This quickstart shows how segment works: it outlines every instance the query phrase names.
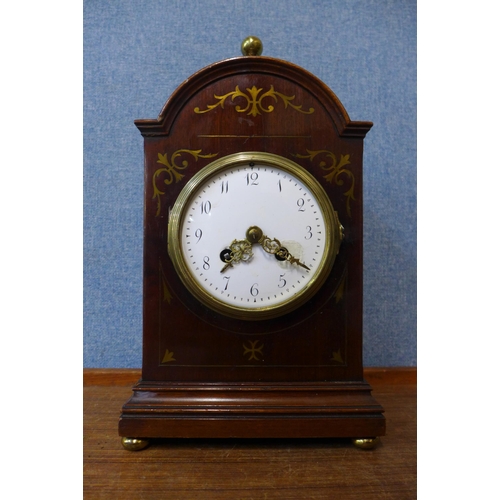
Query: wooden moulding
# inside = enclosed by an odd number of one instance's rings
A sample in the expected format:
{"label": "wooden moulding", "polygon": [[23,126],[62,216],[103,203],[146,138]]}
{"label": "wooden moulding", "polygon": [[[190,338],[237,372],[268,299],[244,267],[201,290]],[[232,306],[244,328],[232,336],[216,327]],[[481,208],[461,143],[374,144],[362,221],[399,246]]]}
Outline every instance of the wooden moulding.
{"label": "wooden moulding", "polygon": [[207,437],[224,438],[236,437],[240,438],[333,437],[369,438],[385,435],[385,421],[382,408],[371,395],[371,386],[365,382],[358,383],[272,384],[197,384],[149,383],[138,382],[133,388],[134,394],[124,406],[119,423],[119,435],[129,437],[166,438],[203,438]]}
{"label": "wooden moulding", "polygon": [[[397,367],[381,368],[364,368],[365,383],[293,385],[281,384],[265,385],[244,388],[237,384],[221,386],[216,384],[193,385],[185,384],[171,385],[137,383],[133,388],[134,394],[125,405],[119,424],[119,434],[128,437],[277,437],[356,437],[358,430],[360,436],[367,437],[367,429],[375,436],[385,435],[385,422],[382,409],[371,395],[371,386],[390,385],[415,385],[417,381],[417,367]],[[83,386],[132,386],[141,376],[141,369],[83,369]],[[285,418],[281,413],[285,406],[288,414]],[[286,417],[286,432],[282,424]]]}

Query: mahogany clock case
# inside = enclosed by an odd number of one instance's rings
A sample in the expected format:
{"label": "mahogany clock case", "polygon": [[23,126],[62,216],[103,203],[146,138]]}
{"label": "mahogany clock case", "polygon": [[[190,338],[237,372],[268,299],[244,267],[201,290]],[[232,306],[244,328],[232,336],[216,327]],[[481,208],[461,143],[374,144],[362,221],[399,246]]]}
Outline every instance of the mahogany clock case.
{"label": "mahogany clock case", "polygon": [[[124,405],[119,427],[120,436],[163,437],[310,437],[318,436],[359,437],[383,436],[386,430],[383,410],[371,396],[371,388],[363,379],[362,348],[362,282],[363,224],[362,173],[363,139],[372,126],[370,122],[352,121],[334,93],[318,79],[303,69],[282,60],[259,56],[245,56],[222,61],[203,69],[184,82],[168,100],[157,119],[135,121],[144,139],[145,172],[143,345],[142,379],[134,388],[134,396]],[[344,229],[344,238],[330,275],[311,300],[285,316],[263,321],[245,321],[224,316],[203,305],[186,290],[176,273],[167,251],[169,213],[182,189],[195,173],[217,159],[240,152],[267,152],[292,160],[313,175],[326,191]]]}

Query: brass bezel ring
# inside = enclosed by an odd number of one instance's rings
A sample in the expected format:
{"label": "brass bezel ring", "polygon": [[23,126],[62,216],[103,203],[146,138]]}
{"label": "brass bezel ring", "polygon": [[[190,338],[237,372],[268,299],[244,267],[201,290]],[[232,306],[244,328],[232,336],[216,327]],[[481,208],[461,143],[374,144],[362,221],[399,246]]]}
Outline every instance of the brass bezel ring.
{"label": "brass bezel ring", "polygon": [[[327,194],[316,178],[301,166],[291,160],[274,154],[262,152],[241,152],[217,159],[194,174],[181,191],[170,213],[168,227],[168,253],[176,271],[182,282],[191,293],[203,304],[213,310],[229,317],[246,320],[263,320],[278,317],[297,309],[312,297],[324,283],[331,271],[341,243],[341,226],[336,213]],[[245,165],[252,162],[272,166],[281,169],[294,176],[310,189],[311,193],[316,199],[322,212],[327,230],[324,253],[313,277],[306,286],[286,302],[257,308],[240,307],[225,303],[202,288],[192,274],[182,252],[180,234],[185,208],[189,203],[201,184],[205,183],[212,177],[227,169]]]}

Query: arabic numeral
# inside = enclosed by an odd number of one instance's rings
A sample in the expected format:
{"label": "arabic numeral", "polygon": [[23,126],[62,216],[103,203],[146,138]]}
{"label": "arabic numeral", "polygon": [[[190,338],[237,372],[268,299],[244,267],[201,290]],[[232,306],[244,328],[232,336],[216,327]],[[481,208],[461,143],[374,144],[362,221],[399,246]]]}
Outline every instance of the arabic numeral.
{"label": "arabic numeral", "polygon": [[286,280],[284,278],[285,274],[281,274],[279,280],[278,288],[284,288],[286,285]]}
{"label": "arabic numeral", "polygon": [[210,201],[206,201],[201,203],[201,214],[210,214],[212,206]]}
{"label": "arabic numeral", "polygon": [[247,185],[247,186],[252,185],[258,185],[259,183],[257,182],[258,178],[258,174],[257,172],[253,172],[251,173],[247,173],[246,177]]}
{"label": "arabic numeral", "polygon": [[297,201],[297,205],[299,208],[298,212],[305,212],[305,210],[304,206],[305,202],[304,198],[299,198]]}
{"label": "arabic numeral", "polygon": [[209,257],[207,256],[205,256],[203,260],[203,269],[205,270],[209,270],[210,268]]}
{"label": "arabic numeral", "polygon": [[259,293],[259,291],[257,287],[258,285],[258,283],[254,283],[250,289],[250,294],[254,297],[256,297]]}

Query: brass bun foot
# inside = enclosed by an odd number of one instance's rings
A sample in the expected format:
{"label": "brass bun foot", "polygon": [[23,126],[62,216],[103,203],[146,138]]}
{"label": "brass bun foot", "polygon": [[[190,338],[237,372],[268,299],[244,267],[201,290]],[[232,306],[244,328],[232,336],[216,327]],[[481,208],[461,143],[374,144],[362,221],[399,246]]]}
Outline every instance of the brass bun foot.
{"label": "brass bun foot", "polygon": [[379,436],[374,438],[358,438],[352,439],[353,444],[358,448],[365,450],[372,449],[376,447],[380,440]]}
{"label": "brass bun foot", "polygon": [[122,445],[126,450],[131,451],[137,451],[141,450],[145,448],[149,445],[149,440],[145,439],[134,438],[122,437],[121,441]]}

